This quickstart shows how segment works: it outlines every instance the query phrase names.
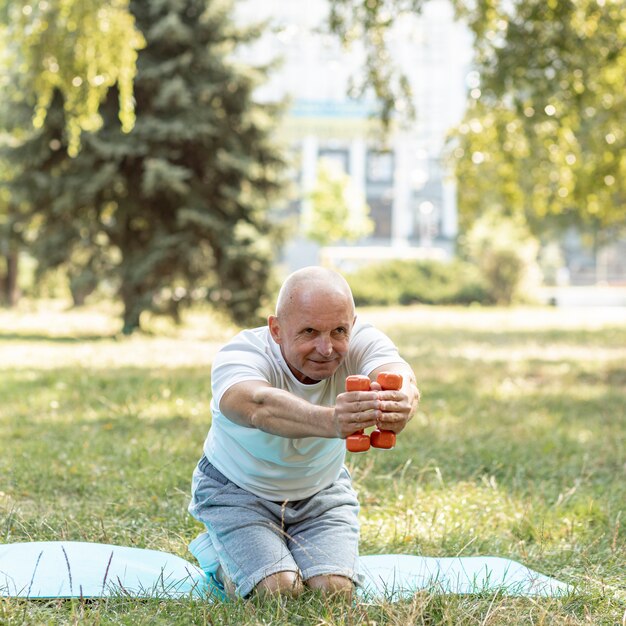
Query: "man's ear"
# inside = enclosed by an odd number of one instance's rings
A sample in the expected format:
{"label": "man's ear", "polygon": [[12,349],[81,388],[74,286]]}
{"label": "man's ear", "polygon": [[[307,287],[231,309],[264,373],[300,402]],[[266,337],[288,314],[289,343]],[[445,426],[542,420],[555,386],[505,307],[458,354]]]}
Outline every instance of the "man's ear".
{"label": "man's ear", "polygon": [[270,333],[275,342],[280,345],[281,341],[280,334],[280,324],[278,319],[279,318],[271,314],[268,318],[268,325]]}

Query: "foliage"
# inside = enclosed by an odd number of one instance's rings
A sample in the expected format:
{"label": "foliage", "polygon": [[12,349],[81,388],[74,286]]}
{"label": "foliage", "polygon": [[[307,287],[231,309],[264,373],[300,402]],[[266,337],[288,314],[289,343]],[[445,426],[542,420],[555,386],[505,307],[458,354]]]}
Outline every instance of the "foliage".
{"label": "foliage", "polygon": [[8,157],[13,151],[18,141],[25,133],[24,128],[29,128],[32,111],[22,96],[11,90],[6,90],[0,100],[0,305],[16,306],[21,292],[18,279],[20,272],[20,253],[29,234],[26,224],[25,207],[12,193],[11,182],[20,171],[20,165],[16,159]]}
{"label": "foliage", "polygon": [[626,116],[626,92],[624,88],[626,57],[623,41],[626,34],[626,6],[620,2],[598,2],[591,0],[552,2],[537,0],[513,4],[491,0],[478,3],[479,10],[462,10],[476,36],[476,72],[472,80],[472,98],[465,120],[455,133],[454,152],[458,179],[462,182],[459,205],[463,222],[467,223],[487,209],[497,208],[507,215],[524,215],[536,233],[550,226],[561,228],[573,223],[586,231],[600,229],[613,238],[626,227],[626,134],[623,123]]}
{"label": "foliage", "polygon": [[[34,97],[28,100],[27,94],[15,95],[2,108],[2,121],[11,138],[0,150],[0,158],[6,167],[7,221],[6,228],[13,242],[15,252],[24,261],[23,251],[27,250],[40,259],[35,278],[35,291],[46,270],[61,266],[70,277],[70,285],[77,305],[95,288],[94,280],[88,288],[84,281],[90,270],[105,254],[92,235],[98,223],[91,220],[72,219],[66,212],[54,206],[62,191],[62,181],[71,163],[66,150],[66,121],[61,94],[56,90],[42,129],[33,129],[29,122],[35,102]],[[97,280],[101,280],[108,275],[103,270],[98,273]],[[45,217],[48,210],[52,211],[52,215]],[[67,241],[74,242],[67,247]]]}
{"label": "foliage", "polygon": [[[506,215],[524,215],[535,233],[549,229],[560,231],[573,224],[604,239],[617,238],[626,226],[626,136],[623,121],[626,117],[626,91],[623,84],[626,71],[626,6],[623,2],[587,0],[509,2],[504,0],[453,0],[458,16],[468,24],[475,38],[474,70],[469,77],[470,105],[465,119],[452,135],[450,152],[459,182],[459,205],[462,231],[485,210],[497,209]],[[383,120],[399,114],[394,104],[403,102],[411,95],[404,89],[390,53],[390,40],[394,23],[405,13],[418,13],[428,0],[332,0],[328,26],[346,43],[362,42],[367,52],[364,85],[371,85],[382,104]]]}
{"label": "foliage", "polygon": [[[52,2],[33,2],[0,0],[0,33],[8,44],[2,60],[13,75],[13,80],[0,82],[0,90],[13,89],[37,94],[33,118],[34,126],[41,128],[56,89],[63,93],[69,141],[68,150],[71,155],[77,154],[81,130],[94,131],[100,126],[99,106],[112,85],[118,85],[120,118],[124,131],[129,132],[134,122],[133,80],[135,75],[137,52],[145,42],[135,27],[133,17],[128,10],[128,0],[56,0]],[[0,76],[7,76],[9,72],[1,72]]]}
{"label": "foliage", "polygon": [[538,286],[541,277],[538,262],[539,243],[529,232],[523,220],[503,217],[499,211],[494,210],[486,213],[476,220],[470,229],[461,239],[461,249],[468,259],[478,267],[485,281],[490,300],[498,304],[504,305],[532,300],[533,289]]}
{"label": "foliage", "polygon": [[379,104],[379,115],[384,129],[388,129],[392,120],[402,116],[411,119],[415,114],[412,91],[407,78],[395,63],[389,49],[393,24],[400,14],[411,12],[419,12],[426,0],[345,0],[330,0],[328,23],[329,30],[340,38],[343,44],[348,48],[358,43],[362,45],[365,51],[365,58],[362,76],[356,77],[349,89],[351,95],[358,98],[373,95]]}
{"label": "foliage", "polygon": [[380,305],[405,305],[417,303],[430,304],[455,304],[488,303],[492,302],[488,288],[476,268],[469,264],[459,261],[446,262],[434,261],[392,261],[368,265],[346,276],[354,295],[357,306]]}
{"label": "foliage", "polygon": [[328,245],[341,241],[352,242],[368,235],[373,231],[374,224],[369,218],[369,209],[362,194],[357,191],[351,183],[350,177],[341,170],[333,166],[332,162],[321,158],[318,164],[316,185],[310,195],[310,210],[304,212],[302,219],[304,233],[310,239],[322,245]]}
{"label": "foliage", "polygon": [[[47,601],[1,600],[1,623],[57,624],[318,624],[489,624],[493,626],[524,624],[612,625],[621,623],[626,607],[623,564],[626,560],[626,533],[624,523],[626,443],[626,327],[619,311],[603,309],[571,311],[552,308],[540,310],[414,308],[381,312],[363,309],[358,313],[389,333],[414,368],[423,394],[421,408],[392,451],[350,456],[348,462],[361,503],[361,553],[410,553],[436,557],[488,555],[508,557],[577,586],[575,595],[560,599],[517,598],[500,594],[461,597],[425,592],[406,602],[357,603],[347,607],[309,593],[296,602],[254,601],[210,604],[187,598],[172,600],[137,600],[126,596],[102,600]],[[168,336],[115,337],[116,319],[102,310],[59,313],[47,302],[42,314],[0,312],[0,439],[4,445],[0,457],[0,532],[3,542],[61,540],[91,541],[163,550],[193,561],[186,546],[201,528],[187,512],[190,478],[209,425],[209,368],[216,348],[231,333],[203,314]]]}
{"label": "foliage", "polygon": [[142,311],[158,309],[178,317],[180,306],[200,297],[208,297],[240,322],[254,318],[267,289],[278,230],[268,215],[268,204],[281,186],[279,171],[283,162],[271,136],[277,107],[261,106],[252,101],[252,92],[265,76],[265,69],[239,66],[231,57],[236,46],[254,36],[254,31],[237,31],[229,20],[227,6],[215,1],[187,0],[176,3],[130,2],[137,26],[145,34],[146,46],[139,54],[135,84],[137,121],[129,134],[119,125],[117,90],[112,87],[100,109],[103,124],[99,130],[82,134],[82,149],[77,158],[69,159],[69,144],[58,119],[63,116],[62,97],[58,91],[42,128],[28,136],[12,155],[36,153],[36,162],[20,159],[21,172],[12,183],[13,192],[29,206],[31,222],[38,226],[34,250],[44,269],[64,264],[88,290],[99,277],[112,279],[124,304],[124,329],[129,333],[139,326]]}
{"label": "foliage", "polygon": [[537,260],[539,245],[537,240],[530,234],[523,221],[503,217],[495,210],[480,217],[460,240],[461,258],[451,261],[393,261],[370,264],[347,275],[357,305],[455,304],[469,304],[473,303],[509,305],[518,302],[533,301],[534,290],[540,282],[541,274]]}
{"label": "foliage", "polygon": [[[535,231],[548,225],[560,229],[572,223],[616,238],[625,224],[626,134],[622,128],[626,105],[623,84],[626,62],[623,41],[626,30],[626,9],[623,2],[589,0],[554,2],[541,0],[513,3],[497,0],[454,0],[459,16],[466,20],[475,36],[477,75],[473,82],[471,106],[466,120],[455,133],[454,155],[459,180],[463,181],[460,208],[465,225],[486,208],[500,207],[506,214],[523,213]],[[9,43],[3,57],[5,66],[19,66],[19,82],[3,80],[3,92],[14,83],[19,87],[35,85],[38,96],[36,123],[40,124],[56,87],[64,93],[70,134],[69,151],[75,151],[79,128],[94,128],[98,123],[97,106],[113,83],[120,86],[122,119],[126,131],[132,124],[131,88],[136,52],[143,44],[127,8],[129,0],[67,0],[29,4],[2,0],[0,4],[4,39]],[[380,115],[386,125],[400,109],[410,111],[412,102],[408,84],[394,63],[389,50],[394,22],[404,13],[418,13],[428,0],[330,0],[328,27],[348,46],[361,43],[365,51],[365,69],[359,84],[352,85],[353,96],[372,92],[381,104]]]}

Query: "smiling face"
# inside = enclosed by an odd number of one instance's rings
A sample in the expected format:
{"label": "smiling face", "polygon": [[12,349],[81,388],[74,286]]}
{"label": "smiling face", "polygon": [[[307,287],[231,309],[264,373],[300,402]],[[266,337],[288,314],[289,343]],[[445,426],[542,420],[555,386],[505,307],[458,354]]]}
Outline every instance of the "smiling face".
{"label": "smiling face", "polygon": [[308,280],[297,281],[292,284],[286,283],[286,288],[279,298],[276,315],[268,317],[269,326],[272,337],[280,346],[282,354],[295,377],[302,383],[311,384],[332,376],[344,359],[348,351],[349,340],[355,318],[353,301],[349,289],[341,277],[328,279],[328,275],[324,269],[325,280],[316,280],[321,276],[315,273],[308,276]]}

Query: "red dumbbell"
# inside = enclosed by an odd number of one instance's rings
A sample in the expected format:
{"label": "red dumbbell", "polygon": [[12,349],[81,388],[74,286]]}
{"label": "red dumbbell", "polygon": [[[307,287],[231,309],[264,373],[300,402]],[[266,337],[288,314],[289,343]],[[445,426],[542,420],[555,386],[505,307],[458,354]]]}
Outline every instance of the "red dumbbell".
{"label": "red dumbbell", "polygon": [[[370,438],[371,445],[376,448],[383,449],[390,449],[394,447],[396,442],[396,435],[393,431],[385,430],[379,430],[378,428],[371,433]],[[383,390],[399,390],[402,386],[402,375],[390,372],[381,372],[377,377],[377,382]]]}
{"label": "red dumbbell", "polygon": [[[362,428],[346,438],[346,449],[351,452],[363,452],[369,450],[370,446],[370,437],[364,433]],[[351,375],[346,378],[346,383],[345,385],[346,391],[370,391],[370,380],[367,376],[357,375]]]}

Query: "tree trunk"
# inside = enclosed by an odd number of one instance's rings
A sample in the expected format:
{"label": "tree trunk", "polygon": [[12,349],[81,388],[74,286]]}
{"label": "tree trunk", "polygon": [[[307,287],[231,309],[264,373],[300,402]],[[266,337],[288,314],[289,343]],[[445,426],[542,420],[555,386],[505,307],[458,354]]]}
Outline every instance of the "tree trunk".
{"label": "tree trunk", "polygon": [[84,307],[87,297],[95,291],[98,285],[98,281],[90,267],[86,267],[81,273],[73,273],[69,275],[69,287],[74,307]]}
{"label": "tree trunk", "polygon": [[124,308],[123,319],[123,326],[122,333],[125,335],[131,335],[135,331],[140,329],[140,317],[141,311],[136,308],[136,307],[125,304]]}
{"label": "tree trunk", "polygon": [[19,300],[18,278],[19,256],[17,249],[9,249],[8,253],[5,254],[6,272],[4,279],[0,283],[2,289],[2,293],[0,299],[7,307],[12,307],[16,306]]}
{"label": "tree trunk", "polygon": [[131,287],[122,287],[120,293],[124,307],[123,314],[123,326],[122,333],[125,335],[130,335],[135,331],[140,329],[140,317],[143,309],[141,305],[141,299],[139,294]]}

